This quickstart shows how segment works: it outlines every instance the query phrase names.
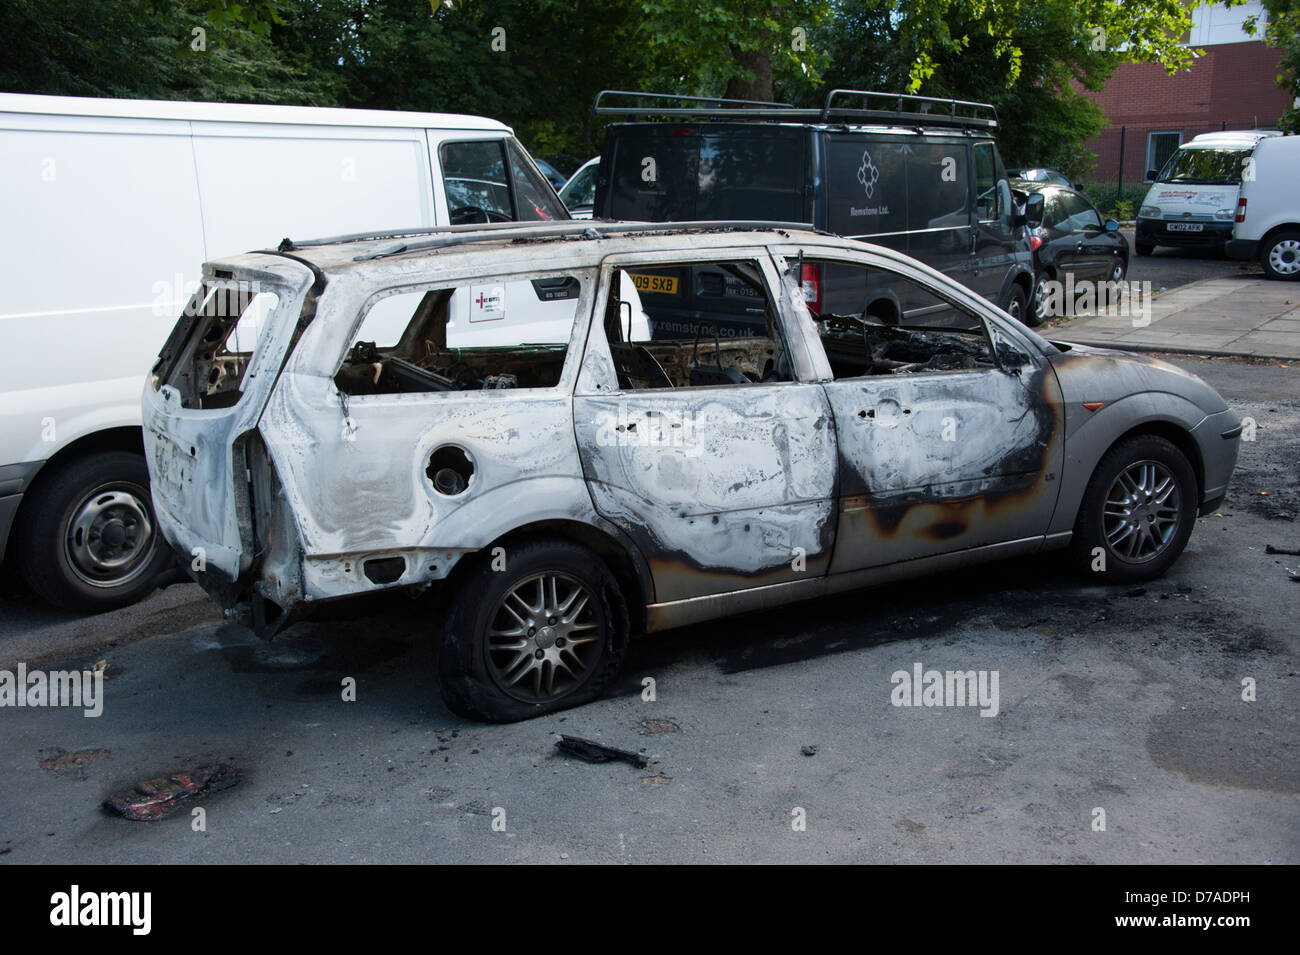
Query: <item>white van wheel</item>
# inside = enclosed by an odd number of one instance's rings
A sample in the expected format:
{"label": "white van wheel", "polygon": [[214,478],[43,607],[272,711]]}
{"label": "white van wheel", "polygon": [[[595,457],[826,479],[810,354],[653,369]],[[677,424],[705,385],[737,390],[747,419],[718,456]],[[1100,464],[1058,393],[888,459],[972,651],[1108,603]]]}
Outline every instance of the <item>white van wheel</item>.
{"label": "white van wheel", "polygon": [[153,581],[173,559],[171,550],[158,533],[149,492],[147,468],[141,455],[123,451],[105,451],[67,462],[42,480],[24,499],[20,533],[23,550],[23,572],[32,588],[57,607],[94,612],[125,606],[152,591]]}
{"label": "white van wheel", "polygon": [[1262,244],[1260,257],[1262,267],[1268,277],[1281,280],[1300,280],[1300,233],[1284,232],[1274,236],[1268,241]]}

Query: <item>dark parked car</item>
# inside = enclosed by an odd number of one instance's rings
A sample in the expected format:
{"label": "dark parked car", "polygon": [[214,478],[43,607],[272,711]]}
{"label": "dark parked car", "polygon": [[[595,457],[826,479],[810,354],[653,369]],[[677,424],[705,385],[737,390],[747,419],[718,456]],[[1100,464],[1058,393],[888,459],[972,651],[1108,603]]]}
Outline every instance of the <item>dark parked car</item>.
{"label": "dark parked car", "polygon": [[1130,258],[1130,246],[1115,220],[1105,220],[1090,200],[1081,192],[1062,186],[1017,180],[1011,184],[1019,200],[1038,193],[1044,197],[1042,221],[1030,230],[1037,279],[1029,323],[1037,324],[1049,316],[1043,313],[1049,282],[1064,282],[1067,288],[1083,289],[1084,283],[1117,282],[1125,278]]}
{"label": "dark parked car", "polygon": [[[998,126],[995,109],[985,104],[856,90],[833,90],[819,110],[783,104],[603,90],[595,99],[596,114],[633,120],[608,126],[595,187],[595,217],[632,221],[765,220],[809,224],[821,230],[882,245],[908,255],[948,275],[1023,321],[1033,290],[1033,269],[1025,217],[1017,211],[993,134]],[[842,278],[811,266],[803,278],[810,291],[833,291]],[[877,315],[900,311],[896,297],[888,293],[872,310]]]}

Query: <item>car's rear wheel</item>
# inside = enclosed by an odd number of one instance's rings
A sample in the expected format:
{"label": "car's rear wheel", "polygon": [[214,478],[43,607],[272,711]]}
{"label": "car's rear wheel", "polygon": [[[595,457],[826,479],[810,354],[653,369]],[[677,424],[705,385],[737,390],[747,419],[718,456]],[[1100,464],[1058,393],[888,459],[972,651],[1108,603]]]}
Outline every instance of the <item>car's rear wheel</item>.
{"label": "car's rear wheel", "polygon": [[445,704],[459,715],[498,723],[529,718],[584,703],[598,696],[618,672],[626,648],[628,629],[626,610],[616,582],[598,556],[581,545],[565,540],[538,540],[505,549],[505,569],[494,570],[491,559],[479,559],[456,583],[456,591],[448,606],[439,657],[439,679]]}
{"label": "car's rear wheel", "polygon": [[1284,232],[1273,236],[1260,245],[1260,262],[1267,276],[1273,279],[1294,281],[1300,279],[1300,232]]}
{"label": "car's rear wheel", "polygon": [[1183,551],[1194,525],[1197,508],[1197,479],[1188,458],[1167,439],[1153,435],[1138,435],[1121,441],[1102,458],[1088,484],[1076,523],[1072,545],[1077,565],[1109,582],[1135,582],[1161,576]]}
{"label": "car's rear wheel", "polygon": [[58,465],[25,498],[18,528],[24,576],[35,591],[53,604],[68,609],[95,612],[128,605],[152,591],[155,580],[175,558],[158,531],[150,495],[147,469],[142,456],[126,451],[104,451]]}
{"label": "car's rear wheel", "polygon": [[1022,287],[1017,283],[1012,288],[1005,310],[1011,317],[1027,325],[1036,324],[1032,319],[1027,306],[1027,297]]}
{"label": "car's rear wheel", "polygon": [[1035,282],[1033,299],[1027,311],[1027,317],[1025,324],[1031,327],[1038,327],[1049,317],[1046,313],[1050,284],[1054,279],[1054,274],[1049,269],[1040,272]]}

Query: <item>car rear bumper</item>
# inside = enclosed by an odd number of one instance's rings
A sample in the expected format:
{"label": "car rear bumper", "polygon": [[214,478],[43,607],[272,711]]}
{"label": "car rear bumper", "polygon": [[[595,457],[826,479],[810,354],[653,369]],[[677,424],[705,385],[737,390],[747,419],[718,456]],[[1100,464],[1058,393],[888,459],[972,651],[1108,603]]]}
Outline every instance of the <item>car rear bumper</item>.
{"label": "car rear bumper", "polygon": [[1139,219],[1136,228],[1136,242],[1158,245],[1184,247],[1221,247],[1230,239],[1233,222],[1207,222],[1191,223],[1203,226],[1200,231],[1192,232],[1168,229],[1169,225],[1178,225],[1182,223],[1151,219]]}

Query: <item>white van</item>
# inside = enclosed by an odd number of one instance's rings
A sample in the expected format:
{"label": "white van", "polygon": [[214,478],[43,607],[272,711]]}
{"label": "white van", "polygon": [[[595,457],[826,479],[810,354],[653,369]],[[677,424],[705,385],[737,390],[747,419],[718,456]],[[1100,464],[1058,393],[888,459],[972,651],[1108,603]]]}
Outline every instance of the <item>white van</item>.
{"label": "white van", "polygon": [[1200,135],[1180,147],[1166,162],[1161,170],[1149,170],[1146,177],[1153,182],[1139,210],[1134,246],[1138,255],[1150,255],[1157,246],[1195,247],[1221,249],[1231,235],[1240,184],[1258,144],[1263,140],[1282,135],[1276,130],[1214,132]]}
{"label": "white van", "polygon": [[1300,184],[1296,181],[1300,168],[1300,136],[1286,136],[1262,141],[1255,149],[1253,167],[1241,185],[1232,236],[1224,248],[1227,256],[1239,259],[1258,259],[1269,278],[1287,280],[1300,280]]}
{"label": "white van", "polygon": [[140,401],[144,378],[200,276],[201,262],[298,238],[485,222],[569,217],[553,189],[504,124],[473,116],[273,106],[115,100],[0,94],[0,335],[5,370],[0,382],[0,553],[23,570],[34,589],[56,604],[88,611],[122,605],[146,594],[173,558],[155,530],[142,449]]}

